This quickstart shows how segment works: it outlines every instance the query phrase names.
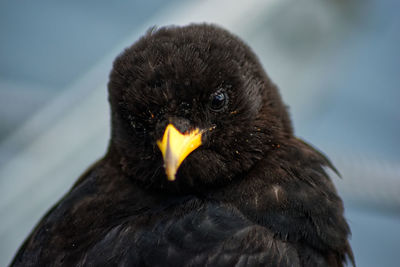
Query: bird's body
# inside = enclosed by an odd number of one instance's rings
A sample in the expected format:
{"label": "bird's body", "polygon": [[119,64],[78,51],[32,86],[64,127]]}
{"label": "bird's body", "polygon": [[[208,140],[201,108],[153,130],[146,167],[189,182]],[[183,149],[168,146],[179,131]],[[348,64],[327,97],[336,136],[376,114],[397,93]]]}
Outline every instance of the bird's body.
{"label": "bird's body", "polygon": [[[12,266],[342,266],[347,258],[352,260],[351,248],[348,243],[349,228],[343,216],[343,206],[324,167],[333,167],[323,155],[293,135],[289,118],[275,87],[269,80],[249,48],[238,39],[222,29],[207,25],[193,25],[185,27],[164,28],[149,33],[116,60],[109,84],[113,128],[109,152],[82,176],[67,195],[46,215],[25,242],[13,261]],[[177,163],[167,181],[162,162],[174,162],[168,147],[170,135],[166,130],[163,154],[157,148],[156,140],[160,140],[167,123],[173,124],[183,135],[196,127],[201,135],[201,147],[191,149],[180,167]]]}

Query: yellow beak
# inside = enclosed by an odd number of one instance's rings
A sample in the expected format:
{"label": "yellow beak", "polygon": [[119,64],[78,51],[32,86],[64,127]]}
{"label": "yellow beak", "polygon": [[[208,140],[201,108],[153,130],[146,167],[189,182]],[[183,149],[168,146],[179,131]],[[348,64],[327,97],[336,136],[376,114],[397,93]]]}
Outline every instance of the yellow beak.
{"label": "yellow beak", "polygon": [[187,156],[193,151],[201,145],[201,134],[200,130],[196,128],[196,129],[190,132],[183,134],[176,129],[171,123],[166,128],[162,139],[157,141],[157,144],[162,153],[164,161],[164,165],[167,177],[169,181],[174,181],[176,173],[180,165]]}

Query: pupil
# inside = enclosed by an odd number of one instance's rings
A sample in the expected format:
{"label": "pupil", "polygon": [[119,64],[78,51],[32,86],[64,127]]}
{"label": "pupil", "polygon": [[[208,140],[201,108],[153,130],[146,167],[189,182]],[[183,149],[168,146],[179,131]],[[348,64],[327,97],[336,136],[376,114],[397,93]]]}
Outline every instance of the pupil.
{"label": "pupil", "polygon": [[220,93],[216,94],[213,98],[212,102],[212,106],[214,109],[218,109],[222,107],[224,105],[225,99],[225,95],[223,93]]}

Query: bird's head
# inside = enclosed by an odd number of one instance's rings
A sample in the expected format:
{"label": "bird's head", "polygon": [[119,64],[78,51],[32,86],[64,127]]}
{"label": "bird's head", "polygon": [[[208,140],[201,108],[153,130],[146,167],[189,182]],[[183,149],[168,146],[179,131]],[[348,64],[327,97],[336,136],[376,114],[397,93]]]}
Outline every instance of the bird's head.
{"label": "bird's head", "polygon": [[112,134],[110,146],[126,174],[146,185],[165,187],[182,187],[201,190],[204,186],[217,186],[225,184],[230,180],[239,179],[261,159],[266,157],[287,138],[292,135],[292,130],[286,109],[275,86],[271,83],[251,49],[238,38],[225,30],[212,25],[201,24],[182,27],[168,27],[150,30],[146,35],[126,50],[115,60],[109,83],[109,91],[112,114]]}

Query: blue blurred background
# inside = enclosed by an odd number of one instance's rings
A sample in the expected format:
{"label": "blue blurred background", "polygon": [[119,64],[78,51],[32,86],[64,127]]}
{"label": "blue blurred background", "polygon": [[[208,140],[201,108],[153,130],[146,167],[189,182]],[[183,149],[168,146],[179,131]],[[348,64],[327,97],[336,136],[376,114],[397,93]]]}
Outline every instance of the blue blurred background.
{"label": "blue blurred background", "polygon": [[86,167],[104,154],[109,136],[109,115],[106,86],[113,59],[153,25],[187,24],[191,22],[212,22],[223,26],[246,40],[258,55],[271,78],[280,88],[285,102],[289,105],[297,135],[318,147],[328,155],[340,171],[344,179],[332,177],[345,201],[346,212],[353,234],[351,241],[358,266],[398,266],[398,253],[400,246],[400,110],[397,105],[400,100],[400,2],[395,0],[316,0],[182,1],[120,1],[116,6],[105,0],[87,1],[22,1],[0,1],[0,266],[7,265],[18,247],[39,219],[69,188]]}

